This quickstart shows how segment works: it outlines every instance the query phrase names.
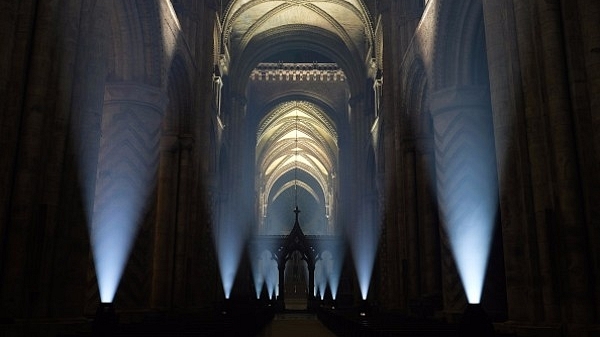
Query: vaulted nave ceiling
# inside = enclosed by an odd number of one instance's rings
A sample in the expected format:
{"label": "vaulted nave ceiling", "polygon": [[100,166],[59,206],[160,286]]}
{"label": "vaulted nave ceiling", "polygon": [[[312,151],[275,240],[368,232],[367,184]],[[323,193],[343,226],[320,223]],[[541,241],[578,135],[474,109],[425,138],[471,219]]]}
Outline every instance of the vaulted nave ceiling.
{"label": "vaulted nave ceiling", "polygon": [[371,20],[363,3],[359,0],[317,0],[313,1],[303,0],[248,0],[244,1],[233,1],[229,6],[225,15],[223,27],[223,44],[229,48],[230,55],[239,55],[243,53],[251,41],[257,39],[261,40],[283,32],[303,34],[310,33],[333,37],[340,40],[347,50],[353,55],[361,60],[365,60],[370,52],[373,35]]}
{"label": "vaulted nave ceiling", "polygon": [[320,233],[334,233],[339,182],[337,178],[340,146],[338,140],[348,140],[349,120],[349,98],[366,96],[365,78],[372,77],[375,57],[373,21],[363,0],[234,0],[227,2],[219,29],[218,60],[220,72],[230,80],[228,90],[236,95],[243,95],[247,100],[245,107],[248,119],[256,129],[255,166],[260,228],[285,220],[267,217],[277,212],[290,190],[294,190],[296,202],[300,199],[312,198],[318,206],[306,209],[307,213],[320,214],[322,228],[314,228]]}
{"label": "vaulted nave ceiling", "polygon": [[[272,193],[271,189],[277,180],[290,171],[299,168],[315,178],[324,194],[331,189],[331,180],[335,173],[337,162],[337,133],[331,122],[321,110],[316,106],[307,102],[291,101],[278,106],[263,120],[257,134],[257,166],[263,175],[263,187],[272,200],[281,192]],[[308,191],[312,190],[307,184],[304,188]]]}

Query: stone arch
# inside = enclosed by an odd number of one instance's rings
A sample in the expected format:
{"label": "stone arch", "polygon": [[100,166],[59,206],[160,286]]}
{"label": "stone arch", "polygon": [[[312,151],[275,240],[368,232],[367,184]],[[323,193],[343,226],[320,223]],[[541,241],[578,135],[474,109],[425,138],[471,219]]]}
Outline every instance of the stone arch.
{"label": "stone arch", "polygon": [[[232,55],[231,75],[241,79],[246,79],[258,63],[269,56],[285,50],[298,48],[307,49],[321,54],[335,61],[344,71],[348,79],[348,84],[353,95],[358,96],[365,91],[363,79],[367,76],[365,64],[358,54],[348,49],[345,44],[329,32],[325,30],[312,27],[294,26],[282,26],[257,35],[249,43],[247,47],[241,55]],[[246,81],[241,80],[233,86],[235,92],[244,92]],[[271,48],[262,48],[268,44]]]}
{"label": "stone arch", "polygon": [[163,58],[163,38],[157,38],[156,32],[162,32],[160,16],[160,9],[156,2],[152,1],[142,2],[114,1],[110,13],[111,38],[112,42],[110,54],[107,80],[111,82],[122,81],[133,81],[161,88],[165,80],[162,72]]}
{"label": "stone arch", "polygon": [[377,24],[375,28],[374,35],[374,55],[375,63],[377,68],[382,70],[384,64],[383,57],[383,51],[384,46],[383,44],[384,40],[383,33],[383,24],[382,19],[380,16],[377,21]]}
{"label": "stone arch", "polygon": [[[272,208],[275,204],[278,196],[283,195],[289,200],[290,190],[297,186],[302,193],[300,198],[314,206],[311,201],[304,198],[305,192],[312,196],[320,211],[314,212],[308,212],[314,216],[322,212],[323,220],[328,219],[328,211],[332,213],[335,209],[332,202],[337,190],[337,186],[331,177],[336,175],[338,168],[337,164],[338,160],[337,133],[335,125],[325,112],[318,105],[305,101],[284,100],[274,106],[270,105],[266,115],[261,120],[258,127],[255,164],[257,168],[256,184],[259,188],[259,207],[261,214],[259,218],[259,228],[263,228],[262,224],[269,209],[275,209],[281,218],[281,201],[277,202],[278,206]],[[295,132],[300,132],[302,137],[299,141],[288,137]],[[299,149],[300,154],[294,155],[295,149]],[[298,111],[302,116],[298,122]],[[304,209],[309,205],[303,204]],[[314,207],[308,207],[314,211]]]}
{"label": "stone arch", "polygon": [[[485,76],[487,80],[487,62],[485,58],[485,35],[483,21],[483,10],[481,0],[471,0],[458,2],[443,0],[438,5],[439,16],[436,27],[435,50],[433,62],[433,75],[431,89],[436,91],[451,86],[478,85],[483,84],[481,79],[484,75],[481,66],[485,62]],[[478,67],[472,67],[475,63]]]}
{"label": "stone arch", "polygon": [[401,75],[403,91],[403,96],[402,103],[407,112],[410,116],[412,123],[411,127],[417,135],[423,135],[428,134],[432,137],[431,124],[431,117],[428,110],[428,80],[425,66],[422,59],[417,57],[411,61],[410,65],[403,71]]}
{"label": "stone arch", "polygon": [[[466,302],[466,289],[470,288],[461,284],[458,271],[463,268],[459,248],[473,246],[464,242],[459,245],[450,243],[460,225],[457,220],[459,207],[448,206],[458,200],[467,203],[466,198],[471,198],[483,204],[486,210],[478,228],[489,230],[483,240],[502,240],[496,235],[490,234],[498,220],[495,215],[498,207],[498,183],[494,133],[490,97],[482,0],[470,0],[459,3],[443,0],[436,4],[437,16],[433,41],[434,55],[427,67],[430,74],[427,84],[428,91],[425,103],[433,124],[433,145],[435,149],[435,170],[430,173],[435,179],[441,230],[440,237],[442,256],[441,263],[443,278],[442,286],[445,310],[461,310]],[[484,265],[486,269],[496,268],[502,276],[504,266],[486,264],[489,260],[486,249],[482,249],[480,265]],[[464,175],[465,169],[478,168],[468,175]],[[483,186],[480,192],[472,192]],[[492,284],[486,284],[488,292]],[[494,254],[504,254],[500,250]],[[500,288],[504,285],[493,285]]]}
{"label": "stone arch", "polygon": [[[274,17],[279,13],[293,7],[300,8],[304,10],[309,9],[313,14],[328,22],[339,36],[345,36],[348,45],[355,44],[357,37],[350,37],[347,31],[348,27],[344,27],[339,21],[342,15],[340,9],[345,11],[345,16],[354,18],[353,24],[356,26],[359,21],[362,26],[362,37],[367,39],[367,44],[366,49],[372,48],[372,40],[374,36],[372,18],[368,8],[362,0],[331,0],[326,3],[335,6],[339,6],[338,10],[331,14],[317,5],[309,3],[284,3],[273,5],[274,7],[263,9],[262,16],[246,29],[246,32],[256,30],[257,27]],[[231,45],[232,34],[236,20],[255,7],[263,5],[269,1],[259,0],[257,1],[230,1],[225,12],[223,20],[223,39],[228,48],[234,48]]]}
{"label": "stone arch", "polygon": [[345,128],[344,127],[346,123],[343,118],[336,110],[334,102],[327,97],[324,93],[321,95],[317,95],[313,92],[295,90],[293,91],[287,91],[280,95],[275,96],[269,101],[264,104],[258,114],[261,117],[256,119],[256,123],[279,105],[291,101],[304,101],[319,107],[325,114],[333,126],[339,133],[344,132]]}

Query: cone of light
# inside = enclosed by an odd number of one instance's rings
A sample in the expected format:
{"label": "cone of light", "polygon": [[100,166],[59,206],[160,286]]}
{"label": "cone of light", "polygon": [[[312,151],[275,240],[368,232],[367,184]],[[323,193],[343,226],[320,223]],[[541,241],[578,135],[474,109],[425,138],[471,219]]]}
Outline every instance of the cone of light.
{"label": "cone of light", "polygon": [[266,285],[269,296],[270,296],[277,283],[278,279],[278,274],[277,263],[273,260],[272,255],[268,250],[265,250],[257,257],[251,260],[252,264],[251,263],[253,277],[257,298],[259,298],[262,290],[263,285]]}
{"label": "cone of light", "polygon": [[314,277],[315,289],[315,293],[314,295],[316,298],[317,294],[320,294],[322,299],[325,289],[327,281],[327,273],[325,265],[325,261],[322,259],[318,261],[317,261],[315,265]]}
{"label": "cone of light", "polygon": [[469,303],[475,304],[480,302],[489,256],[495,214],[488,201],[483,198],[478,200],[472,200],[470,207],[466,205],[467,201],[465,199],[465,213],[460,213],[462,219],[453,221],[448,223],[448,234],[453,254],[462,283]]}
{"label": "cone of light", "polygon": [[225,245],[221,245],[218,251],[218,259],[220,271],[221,279],[225,297],[226,299],[230,298],[232,288],[234,283],[238,265],[241,257],[234,252],[229,252],[225,249]]}
{"label": "cone of light", "polygon": [[438,179],[438,189],[441,214],[449,240],[453,256],[469,303],[475,304],[480,302],[489,256],[497,209],[497,181],[493,143],[488,133],[484,132],[463,132],[461,136],[462,142],[456,142],[466,147],[444,158],[442,164],[444,168],[444,180],[442,184]]}
{"label": "cone of light", "polygon": [[257,299],[260,299],[260,297],[263,285],[264,285],[264,280],[261,275],[256,275],[253,271],[254,284],[256,296]]}
{"label": "cone of light", "polygon": [[356,228],[356,233],[349,235],[352,254],[355,266],[362,299],[366,300],[368,293],[373,269],[376,255],[379,236],[379,223],[376,216],[370,211],[371,207],[366,204],[363,208],[363,213],[359,218],[360,220],[355,224]]}
{"label": "cone of light", "polygon": [[336,300],[339,283],[340,276],[339,275],[329,275],[328,283],[330,291],[331,291],[332,299]]}
{"label": "cone of light", "polygon": [[262,262],[263,262],[261,257],[256,257],[252,259],[251,258],[251,263],[252,273],[254,284],[256,296],[257,300],[258,298],[259,300],[262,289],[264,282],[265,284],[265,279],[263,274],[262,271]]}
{"label": "cone of light", "polygon": [[109,206],[100,212],[96,213],[95,221],[91,229],[91,242],[98,284],[101,302],[106,303],[112,302],[119,284],[122,275],[133,243],[136,232],[136,218],[132,211],[126,208],[127,203],[120,203],[116,197]]}
{"label": "cone of light", "polygon": [[337,292],[339,284],[340,277],[342,266],[343,258],[344,258],[342,249],[335,249],[332,247],[333,254],[326,250],[322,255],[322,257],[326,278],[326,282],[329,287],[332,297],[335,300],[337,296]]}
{"label": "cone of light", "polygon": [[[119,146],[110,145],[111,139],[102,139],[102,146],[108,148],[105,154],[100,156],[98,163],[98,175],[89,231],[101,302],[106,303],[112,302],[118,287],[136,236],[141,218],[145,211],[147,200],[155,185],[155,168],[140,168],[135,161],[128,159],[134,156],[130,146]],[[125,130],[120,135],[121,139],[115,140],[119,144],[132,144],[131,136],[123,125],[116,126]],[[108,154],[116,156],[120,155],[118,162]],[[123,124],[127,125],[128,119],[124,118]]]}
{"label": "cone of light", "polygon": [[261,271],[265,281],[270,298],[276,293],[279,279],[279,273],[277,262],[271,258],[271,254],[267,252],[263,252],[262,258],[263,262],[263,268]]}
{"label": "cone of light", "polygon": [[365,300],[367,299],[373,268],[375,256],[374,252],[369,250],[364,249],[363,251],[359,250],[358,254],[364,254],[363,256],[357,257],[353,260],[355,260],[356,269],[361,295],[362,299]]}
{"label": "cone of light", "polygon": [[229,217],[220,223],[215,240],[220,273],[224,294],[226,299],[229,299],[232,291],[244,244],[244,233],[240,228],[237,221],[232,217]]}

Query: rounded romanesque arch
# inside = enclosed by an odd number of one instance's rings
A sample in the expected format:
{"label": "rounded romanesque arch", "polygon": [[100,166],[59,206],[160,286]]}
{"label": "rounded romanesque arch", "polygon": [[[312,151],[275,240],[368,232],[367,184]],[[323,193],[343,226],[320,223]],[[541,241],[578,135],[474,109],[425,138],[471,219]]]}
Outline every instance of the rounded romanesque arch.
{"label": "rounded romanesque arch", "polygon": [[111,46],[107,78],[108,82],[118,82],[122,81],[143,83],[158,87],[163,87],[166,81],[163,72],[163,64],[165,56],[163,52],[163,38],[157,38],[156,32],[162,31],[160,9],[156,2],[129,2],[113,1],[110,13],[110,26]]}
{"label": "rounded romanesque arch", "polygon": [[[241,79],[246,78],[257,64],[269,56],[288,50],[299,49],[310,50],[323,55],[339,65],[349,79],[348,83],[354,96],[364,91],[363,81],[366,76],[366,67],[359,54],[350,50],[332,33],[323,29],[305,26],[290,27],[282,26],[280,27],[257,35],[249,44],[242,54],[238,58],[245,61],[232,66],[232,74],[238,74]],[[237,89],[241,91],[246,83],[242,82]],[[265,45],[274,46],[270,48],[264,48]],[[235,56],[232,61],[236,60]]]}
{"label": "rounded romanesque arch", "polygon": [[[437,18],[431,45],[435,46],[430,63],[425,65],[429,75],[427,82],[427,105],[431,118],[435,163],[429,162],[431,178],[435,179],[440,224],[442,229],[440,239],[442,255],[441,270],[443,277],[444,309],[451,311],[462,310],[466,302],[480,296],[489,258],[502,254],[501,250],[492,252],[492,241],[501,242],[501,238],[494,234],[497,220],[496,215],[498,208],[498,183],[496,159],[496,149],[493,127],[486,53],[482,1],[474,0],[457,3],[450,1],[439,1],[436,5]],[[476,278],[465,278],[465,273],[476,271],[475,264],[472,260],[466,268],[465,261],[470,254],[465,252],[479,246],[479,271]],[[480,216],[476,230],[465,232],[466,217]],[[467,204],[477,204],[477,212],[469,211],[467,216],[459,213]],[[503,266],[494,265],[499,275],[503,275]],[[502,300],[498,300],[496,304],[500,311],[504,305]],[[463,233],[469,233],[473,238],[470,243]],[[488,283],[490,289],[504,285]],[[462,207],[455,204],[460,200]]]}
{"label": "rounded romanesque arch", "polygon": [[439,16],[435,30],[435,38],[434,42],[435,48],[431,71],[430,90],[435,91],[454,86],[464,86],[473,85],[488,86],[487,63],[485,45],[485,35],[483,17],[483,8],[480,0],[469,0],[458,3],[446,0],[441,0],[437,6]]}
{"label": "rounded romanesque arch", "polygon": [[[257,177],[256,182],[259,192],[259,232],[267,231],[264,221],[268,221],[271,207],[277,199],[283,193],[292,189],[296,190],[296,204],[298,200],[298,189],[302,200],[305,191],[311,195],[317,204],[324,205],[306,214],[321,214],[323,221],[330,218],[331,214],[336,212],[335,198],[338,188],[336,182],[332,177],[337,176],[338,164],[338,138],[336,128],[325,112],[317,105],[304,101],[288,101],[276,105],[260,122],[257,133],[256,156]],[[317,233],[330,233],[334,224],[330,222],[325,228],[319,229]],[[278,207],[272,208],[277,212]],[[309,206],[304,204],[305,209]]]}

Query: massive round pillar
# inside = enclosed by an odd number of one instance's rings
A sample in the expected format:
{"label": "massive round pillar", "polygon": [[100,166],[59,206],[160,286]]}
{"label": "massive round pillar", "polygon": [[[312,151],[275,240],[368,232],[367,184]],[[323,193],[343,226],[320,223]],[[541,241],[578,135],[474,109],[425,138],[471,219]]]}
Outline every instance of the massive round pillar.
{"label": "massive round pillar", "polygon": [[[452,254],[444,254],[442,262],[444,306],[446,313],[453,314],[462,312],[464,306],[463,289],[470,301],[479,301],[477,292],[481,292],[482,284],[477,284],[485,274],[491,239],[490,227],[494,225],[497,203],[497,183],[492,123],[489,102],[489,93],[486,87],[470,86],[445,88],[432,94],[431,110],[434,132],[437,186],[440,219],[443,225],[443,242],[447,244]],[[454,264],[462,278],[455,277]],[[466,263],[467,258],[477,258]]]}
{"label": "massive round pillar", "polygon": [[[111,301],[128,260],[131,249],[135,241],[140,223],[144,218],[149,197],[153,194],[156,181],[161,124],[167,100],[161,89],[143,84],[124,82],[106,84],[101,128],[102,132],[99,151],[97,177],[90,235],[101,299],[103,301]],[[131,291],[144,293],[144,287],[129,287],[125,292]]]}

